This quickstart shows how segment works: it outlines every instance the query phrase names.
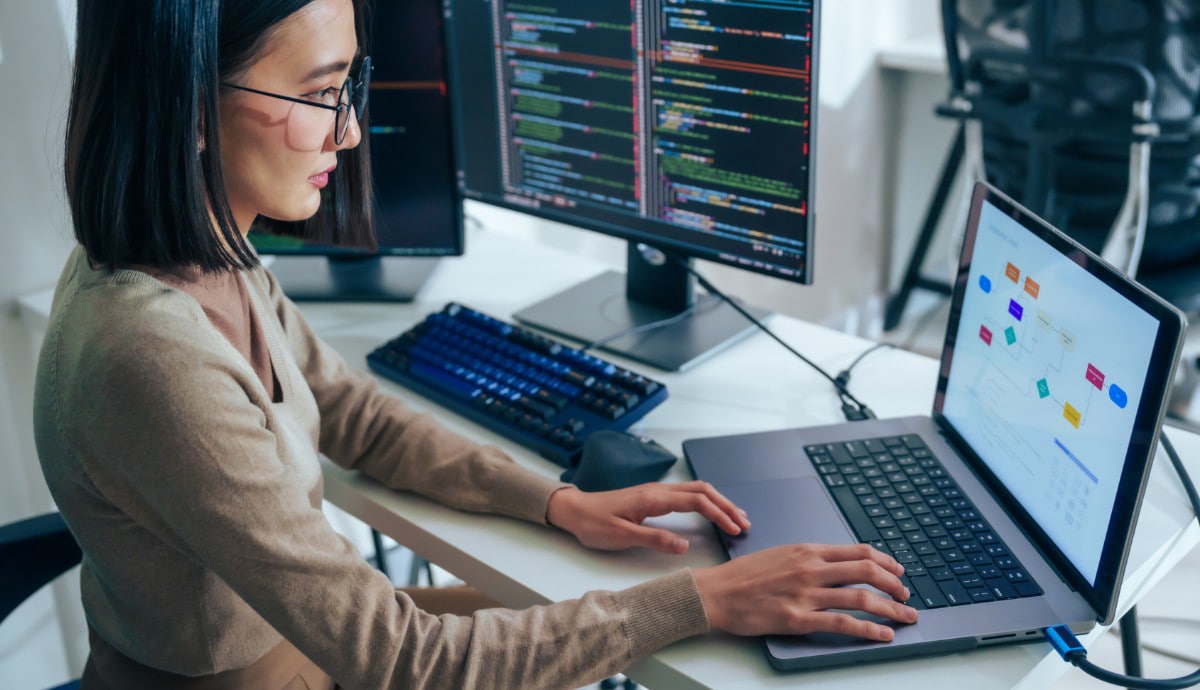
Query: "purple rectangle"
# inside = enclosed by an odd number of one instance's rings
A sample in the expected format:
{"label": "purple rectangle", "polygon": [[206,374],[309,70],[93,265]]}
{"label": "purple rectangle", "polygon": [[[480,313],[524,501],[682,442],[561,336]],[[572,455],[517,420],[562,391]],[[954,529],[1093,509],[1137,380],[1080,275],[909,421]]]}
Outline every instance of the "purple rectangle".
{"label": "purple rectangle", "polygon": [[1012,314],[1019,322],[1022,318],[1023,312],[1023,307],[1019,303],[1014,300],[1010,300],[1009,313]]}
{"label": "purple rectangle", "polygon": [[1105,378],[1104,374],[1093,365],[1089,363],[1084,377],[1098,389],[1102,390]]}

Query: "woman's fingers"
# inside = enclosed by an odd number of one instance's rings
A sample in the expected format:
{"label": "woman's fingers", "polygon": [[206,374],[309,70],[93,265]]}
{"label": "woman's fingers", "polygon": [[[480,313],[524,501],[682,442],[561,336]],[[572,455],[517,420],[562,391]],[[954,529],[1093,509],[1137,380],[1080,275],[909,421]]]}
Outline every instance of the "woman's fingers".
{"label": "woman's fingers", "polygon": [[751,524],[745,511],[741,509],[709,483],[702,481],[693,481],[674,485],[677,489],[694,492],[701,493],[708,497],[710,501],[733,519],[742,530],[750,529]]}
{"label": "woman's fingers", "polygon": [[819,554],[824,560],[831,563],[840,562],[869,560],[879,564],[890,572],[898,576],[903,574],[905,568],[892,557],[879,551],[867,544],[849,544],[845,545],[821,545],[816,547]]}
{"label": "woman's fingers", "polygon": [[824,588],[810,596],[819,609],[835,609],[861,611],[901,623],[911,623],[916,621],[917,613],[915,609],[893,600],[886,598],[871,590],[859,587]]}
{"label": "woman's fingers", "polygon": [[629,522],[623,530],[625,536],[622,540],[623,544],[615,545],[614,548],[648,547],[669,554],[680,554],[687,551],[689,544],[687,540],[665,529],[648,527]]}
{"label": "woman's fingers", "polygon": [[897,601],[907,601],[910,594],[895,574],[891,572],[882,564],[872,559],[829,563],[817,570],[818,580],[816,584],[827,587],[857,584],[868,584],[887,594]]}
{"label": "woman's fingers", "polygon": [[740,534],[743,529],[728,513],[717,506],[707,494],[687,491],[673,491],[659,495],[666,508],[661,514],[669,512],[695,512],[716,525],[725,532],[732,535]]}
{"label": "woman's fingers", "polygon": [[825,611],[806,611],[794,617],[797,629],[792,634],[805,634],[813,632],[826,632],[837,633],[879,642],[890,642],[894,637],[894,632],[890,627],[870,621],[859,619],[845,613]]}

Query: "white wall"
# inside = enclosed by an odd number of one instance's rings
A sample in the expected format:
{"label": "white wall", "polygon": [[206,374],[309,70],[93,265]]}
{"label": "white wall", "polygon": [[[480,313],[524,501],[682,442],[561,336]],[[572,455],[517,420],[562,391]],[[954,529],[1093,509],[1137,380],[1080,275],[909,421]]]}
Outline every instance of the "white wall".
{"label": "white wall", "polygon": [[[38,0],[0,0],[0,95],[0,222],[0,523],[47,511],[53,508],[37,464],[31,430],[32,354],[29,340],[16,315],[14,303],[16,296],[54,284],[71,244],[69,224],[61,180],[61,155],[69,81],[69,45],[65,26],[74,26],[73,3]],[[44,687],[67,680],[68,674],[53,602],[55,598],[69,602],[78,598],[70,578],[30,603],[0,627],[0,687]],[[38,663],[28,663],[30,648],[46,650]],[[71,672],[78,673],[79,639],[71,644],[76,662]],[[70,618],[78,619],[78,603],[74,605]]]}

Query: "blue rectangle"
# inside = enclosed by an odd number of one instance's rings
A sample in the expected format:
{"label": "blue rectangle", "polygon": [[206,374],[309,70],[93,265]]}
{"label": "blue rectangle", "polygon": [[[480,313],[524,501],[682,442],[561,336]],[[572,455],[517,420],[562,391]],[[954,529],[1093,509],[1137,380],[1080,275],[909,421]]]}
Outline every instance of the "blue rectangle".
{"label": "blue rectangle", "polygon": [[1057,438],[1055,438],[1055,443],[1085,474],[1094,484],[1098,484],[1098,479],[1073,453],[1067,449],[1065,445]]}
{"label": "blue rectangle", "polygon": [[1009,311],[1014,318],[1019,321],[1022,319],[1023,311],[1023,307],[1015,300],[1010,300]]}

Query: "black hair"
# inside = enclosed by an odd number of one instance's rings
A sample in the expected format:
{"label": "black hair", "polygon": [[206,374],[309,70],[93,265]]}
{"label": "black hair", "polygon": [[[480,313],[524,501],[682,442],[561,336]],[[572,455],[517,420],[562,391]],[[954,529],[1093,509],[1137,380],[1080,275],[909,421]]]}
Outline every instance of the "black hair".
{"label": "black hair", "polygon": [[[66,139],[65,176],[75,234],[92,264],[113,268],[136,265],[168,268],[191,264],[210,271],[255,267],[258,258],[235,225],[221,172],[218,98],[222,82],[235,80],[253,62],[278,24],[313,0],[79,0],[74,73]],[[364,135],[358,147],[339,152],[339,171],[323,194],[320,210],[309,220],[294,222],[259,221],[256,227],[321,243],[375,249],[370,197],[371,185],[366,113],[362,120]],[[367,0],[353,0],[360,53],[366,50]]]}

